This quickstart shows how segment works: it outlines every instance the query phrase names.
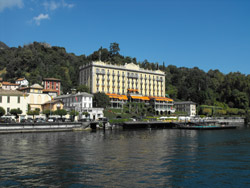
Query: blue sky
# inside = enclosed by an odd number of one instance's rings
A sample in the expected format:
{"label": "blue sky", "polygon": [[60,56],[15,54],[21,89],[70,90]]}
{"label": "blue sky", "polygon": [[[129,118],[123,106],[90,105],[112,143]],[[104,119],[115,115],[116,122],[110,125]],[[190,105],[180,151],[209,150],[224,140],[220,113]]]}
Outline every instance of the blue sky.
{"label": "blue sky", "polygon": [[250,74],[250,0],[0,0],[0,41],[2,41],[11,47],[23,46],[34,41],[42,42],[46,42],[54,46],[66,47],[67,52],[72,52],[78,55],[84,54],[88,55],[102,47],[109,48],[110,43],[115,42],[119,43],[122,55],[127,56],[136,57],[138,61],[142,61],[146,59],[150,62],[165,62],[166,66],[170,64],[180,67],[198,67],[206,71],[213,69],[218,69],[224,73],[234,72],[239,71],[245,74]]}

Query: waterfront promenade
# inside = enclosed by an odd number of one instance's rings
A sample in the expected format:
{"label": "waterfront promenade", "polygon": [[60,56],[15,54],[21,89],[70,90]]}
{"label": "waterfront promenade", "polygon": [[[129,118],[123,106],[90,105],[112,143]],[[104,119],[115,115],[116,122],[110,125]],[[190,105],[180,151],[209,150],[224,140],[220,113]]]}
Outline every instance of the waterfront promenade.
{"label": "waterfront promenade", "polygon": [[[89,122],[63,122],[31,123],[0,123],[0,134],[7,133],[17,133],[38,132],[53,132],[81,130],[86,130],[87,127],[88,131],[90,128],[94,130],[100,128],[104,129],[111,128],[134,129],[173,129],[171,128],[180,129],[219,129],[236,128],[244,125],[244,119],[217,119],[216,122],[213,118],[208,120],[199,120],[187,122],[175,121],[166,122],[160,121],[151,121],[147,122],[143,121],[135,121],[127,122],[116,125],[106,126],[106,122],[95,121]],[[100,122],[104,126],[98,127]]]}
{"label": "waterfront promenade", "polygon": [[65,122],[61,123],[4,123],[0,124],[0,134],[3,133],[17,133],[36,132],[46,132],[73,131],[73,129],[78,128],[80,128],[84,125],[80,122]]}

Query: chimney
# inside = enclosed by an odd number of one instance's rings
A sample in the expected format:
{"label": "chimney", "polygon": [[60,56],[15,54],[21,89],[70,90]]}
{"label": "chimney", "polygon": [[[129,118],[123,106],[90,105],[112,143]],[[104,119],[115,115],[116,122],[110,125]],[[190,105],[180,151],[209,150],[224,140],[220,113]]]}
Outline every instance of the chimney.
{"label": "chimney", "polygon": [[71,93],[74,94],[76,94],[76,89],[71,89]]}

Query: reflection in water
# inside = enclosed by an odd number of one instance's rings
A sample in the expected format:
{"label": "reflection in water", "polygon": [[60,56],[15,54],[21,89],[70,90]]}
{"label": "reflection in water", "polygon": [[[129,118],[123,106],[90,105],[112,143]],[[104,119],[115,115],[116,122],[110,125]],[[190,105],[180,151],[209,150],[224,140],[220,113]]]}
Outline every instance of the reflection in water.
{"label": "reflection in water", "polygon": [[[250,144],[249,129],[242,130],[237,130],[203,131],[181,130],[152,130],[130,131],[83,132],[36,133],[32,134],[18,134],[0,135],[0,186],[19,187],[34,187],[38,186],[45,187],[147,187],[202,187],[200,186],[226,187],[230,186],[237,187],[247,185],[249,174],[249,149]],[[233,177],[237,174],[237,180]]]}

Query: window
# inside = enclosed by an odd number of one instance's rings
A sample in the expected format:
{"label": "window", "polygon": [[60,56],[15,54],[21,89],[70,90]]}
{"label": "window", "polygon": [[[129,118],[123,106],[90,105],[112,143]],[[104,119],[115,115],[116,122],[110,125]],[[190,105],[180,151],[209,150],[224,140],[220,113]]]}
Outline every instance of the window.
{"label": "window", "polygon": [[2,96],[0,96],[0,103],[2,103]]}
{"label": "window", "polygon": [[8,114],[10,112],[10,108],[8,106],[7,111]]}
{"label": "window", "polygon": [[18,103],[20,103],[20,96],[18,96],[17,104]]}
{"label": "window", "polygon": [[7,103],[10,103],[10,96],[8,96],[7,99]]}

